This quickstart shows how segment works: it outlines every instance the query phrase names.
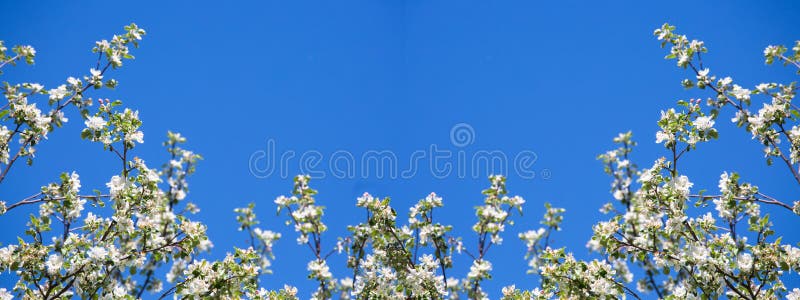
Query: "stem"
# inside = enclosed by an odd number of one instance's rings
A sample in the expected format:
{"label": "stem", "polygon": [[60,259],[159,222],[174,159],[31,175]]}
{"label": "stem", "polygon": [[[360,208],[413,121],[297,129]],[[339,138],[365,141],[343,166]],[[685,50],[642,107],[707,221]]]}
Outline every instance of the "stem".
{"label": "stem", "polygon": [[21,56],[20,54],[17,55],[7,60],[0,63],[0,68],[4,67],[4,66],[17,60],[22,57]]}

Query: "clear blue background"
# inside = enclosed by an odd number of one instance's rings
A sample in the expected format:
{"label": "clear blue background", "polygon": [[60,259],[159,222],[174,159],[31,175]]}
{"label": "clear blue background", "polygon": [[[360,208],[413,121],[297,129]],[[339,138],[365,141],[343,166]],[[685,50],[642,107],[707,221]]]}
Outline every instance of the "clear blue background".
{"label": "clear blue background", "polygon": [[[632,157],[643,168],[668,152],[653,142],[659,111],[673,106],[676,100],[710,95],[680,88],[679,81],[689,74],[662,59],[665,54],[651,32],[665,21],[677,25],[680,32],[704,40],[711,53],[704,58],[714,74],[734,76],[735,81],[749,87],[763,81],[794,81],[793,69],[763,64],[762,50],[768,44],[789,44],[800,37],[798,2],[673,1],[647,5],[638,1],[591,4],[576,2],[391,1],[227,3],[223,2],[87,2],[55,1],[43,3],[0,3],[0,38],[10,44],[29,43],[38,49],[36,65],[4,69],[3,81],[38,81],[52,89],[70,76],[87,74],[96,57],[89,52],[95,40],[108,38],[132,21],[149,31],[135,59],[110,75],[121,82],[117,91],[95,94],[123,100],[127,106],[139,109],[146,141],[133,152],[155,167],[168,159],[160,144],[167,130],[179,131],[190,139],[187,146],[205,157],[191,181],[190,199],[203,209],[197,218],[209,224],[209,234],[216,246],[209,257],[218,258],[234,246],[246,246],[246,234],[236,231],[233,209],[255,201],[264,227],[285,233],[276,246],[275,274],[263,277],[264,286],[274,288],[290,283],[299,286],[305,299],[314,287],[306,277],[305,264],[312,255],[296,243],[292,229],[283,225],[286,216],[275,217],[272,199],[291,190],[291,181],[276,175],[262,180],[249,174],[248,160],[253,151],[264,150],[268,138],[276,139],[278,150],[316,150],[326,155],[342,149],[358,154],[370,150],[392,150],[404,163],[412,152],[435,144],[453,150],[448,132],[454,124],[464,122],[475,128],[475,142],[463,150],[535,151],[538,157],[533,169],[551,171],[551,177],[526,180],[510,174],[509,190],[528,199],[524,217],[516,217],[517,225],[507,228],[505,244],[492,248],[488,256],[494,264],[494,278],[485,285],[494,299],[502,286],[513,283],[527,289],[538,285],[538,278],[526,275],[525,247],[515,236],[520,231],[537,228],[545,200],[567,209],[564,231],[555,236],[555,246],[568,246],[580,258],[590,257],[585,247],[593,223],[604,218],[596,209],[609,200],[609,181],[595,155],[612,148],[611,137],[631,129],[640,144]],[[434,178],[426,171],[410,179],[321,179],[311,183],[321,192],[317,200],[328,207],[325,218],[331,229],[324,237],[325,247],[333,247],[337,236],[345,236],[345,225],[358,222],[363,214],[354,207],[355,197],[365,191],[391,197],[400,212],[433,190],[445,197],[445,212],[437,215],[443,223],[451,223],[473,250],[476,236],[469,230],[475,219],[472,207],[481,201],[480,191],[488,184],[484,178]],[[66,128],[55,132],[39,147],[34,167],[17,165],[0,189],[0,199],[11,203],[36,192],[63,171],[78,171],[86,191],[104,186],[118,165],[114,154],[102,152],[100,145],[78,139],[83,124],[73,110]],[[787,201],[797,199],[798,187],[782,164],[766,167],[759,147],[746,132],[729,125],[730,110],[718,122],[721,139],[704,145],[686,157],[680,168],[695,182],[695,189],[714,190],[721,171],[738,171],[766,193]],[[14,242],[33,206],[0,218],[0,243]],[[767,207],[786,242],[798,243],[797,216]],[[470,260],[464,254],[455,260],[461,266],[448,273],[464,277]],[[345,256],[333,256],[334,276],[341,277],[351,273],[341,267]],[[13,286],[13,275],[0,274],[0,286]],[[790,275],[787,286],[800,286],[797,274]],[[290,167],[290,174],[300,172],[296,163]]]}

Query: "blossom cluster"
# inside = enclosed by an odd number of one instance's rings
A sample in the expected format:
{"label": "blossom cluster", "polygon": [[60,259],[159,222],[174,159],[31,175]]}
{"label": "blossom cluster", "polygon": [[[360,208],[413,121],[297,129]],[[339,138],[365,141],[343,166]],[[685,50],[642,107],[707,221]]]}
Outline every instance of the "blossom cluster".
{"label": "blossom cluster", "polygon": [[[81,133],[82,138],[102,144],[102,148],[119,160],[118,168],[103,188],[91,193],[83,192],[82,177],[76,172],[63,172],[56,182],[44,185],[39,192],[13,203],[0,202],[0,215],[18,212],[22,207],[36,205],[39,211],[31,214],[23,236],[16,242],[0,248],[0,272],[12,272],[17,280],[15,286],[0,288],[0,299],[10,299],[14,297],[52,299],[70,298],[137,299],[149,293],[165,296],[197,297],[275,299],[296,299],[296,289],[287,287],[279,291],[268,291],[258,286],[258,276],[267,272],[272,243],[280,237],[278,233],[252,228],[260,242],[257,247],[236,250],[219,261],[209,261],[197,258],[200,253],[210,250],[213,245],[206,235],[206,225],[189,218],[200,209],[186,199],[189,191],[188,179],[201,157],[181,146],[187,140],[179,134],[169,132],[165,144],[170,158],[161,169],[148,166],[145,161],[133,155],[134,147],[144,142],[138,111],[122,107],[122,101],[97,100],[98,106],[86,94],[89,89],[112,88],[119,84],[108,76],[107,71],[122,66],[122,60],[131,59],[130,46],[136,47],[146,32],[133,24],[125,27],[125,33],[96,43],[94,50],[98,55],[97,66],[81,79],[69,76],[66,83],[49,90],[36,83],[12,84],[4,81],[4,95],[9,102],[0,111],[0,146],[1,184],[19,158],[26,158],[29,165],[33,162],[35,146],[68,120],[69,108],[74,107],[86,126]],[[5,54],[6,49],[0,42],[0,68],[22,59],[32,64],[35,52],[31,46],[15,46],[13,56]],[[35,98],[46,94],[44,103],[50,106],[50,111],[44,114]],[[160,268],[172,264],[164,280],[158,273]],[[11,141],[17,139],[20,146],[12,152]]]}
{"label": "blossom cluster", "polygon": [[[798,112],[795,105],[791,103],[796,91],[795,84],[762,83],[751,90],[735,84],[730,76],[719,79],[703,65],[701,53],[709,51],[703,42],[676,33],[673,26],[666,24],[654,32],[664,47],[669,46],[668,59],[676,59],[678,66],[692,71],[693,77],[682,81],[683,88],[711,89],[715,95],[706,100],[706,107],[701,106],[702,100],[678,101],[678,109],[672,108],[662,112],[655,140],[669,151],[668,157],[657,158],[651,168],[638,171],[628,156],[634,144],[630,133],[622,134],[613,140],[621,146],[600,156],[607,173],[613,177],[611,192],[614,200],[602,206],[601,212],[611,215],[609,219],[594,225],[593,236],[586,246],[603,258],[586,261],[579,260],[564,249],[536,248],[546,230],[531,231],[520,236],[534,247],[531,260],[532,272],[541,275],[542,287],[528,292],[509,287],[503,290],[505,299],[550,298],[600,298],[632,296],[639,299],[644,292],[665,299],[702,299],[713,298],[750,299],[799,298],[800,289],[786,287],[783,282],[787,275],[800,271],[799,248],[781,241],[762,206],[772,206],[785,209],[784,213],[795,214],[799,213],[797,201],[791,205],[762,193],[754,184],[741,182],[739,173],[723,172],[719,179],[719,194],[707,194],[703,191],[695,192],[694,183],[678,167],[678,162],[701,142],[707,142],[718,137],[714,124],[726,107],[734,108],[732,122],[745,129],[764,146],[768,164],[775,158],[782,160],[798,183],[795,131]],[[768,64],[777,60],[798,67],[800,43],[796,43],[793,55],[785,55],[786,49],[780,46],[770,46],[764,52]],[[755,95],[766,95],[769,99],[756,114],[747,109],[753,103]]]}

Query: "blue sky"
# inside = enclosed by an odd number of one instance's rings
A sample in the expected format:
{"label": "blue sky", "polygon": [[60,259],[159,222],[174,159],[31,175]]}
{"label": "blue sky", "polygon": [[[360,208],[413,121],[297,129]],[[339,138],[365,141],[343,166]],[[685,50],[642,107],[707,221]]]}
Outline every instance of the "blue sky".
{"label": "blue sky", "polygon": [[[189,198],[202,208],[197,218],[209,224],[209,235],[216,246],[210,257],[220,257],[234,245],[246,246],[246,235],[235,230],[233,209],[255,201],[264,227],[285,233],[276,246],[275,274],[262,278],[268,288],[290,283],[299,286],[305,298],[312,288],[304,267],[311,254],[294,242],[295,235],[274,212],[273,198],[291,191],[291,180],[275,174],[264,179],[252,175],[248,164],[252,154],[274,140],[279,155],[291,150],[299,154],[288,168],[290,174],[300,173],[297,158],[306,151],[316,151],[326,157],[341,149],[357,156],[371,150],[392,150],[404,167],[413,152],[435,146],[453,151],[499,150],[511,156],[522,151],[536,152],[535,179],[525,179],[510,173],[509,190],[528,199],[525,215],[507,230],[505,244],[490,251],[495,277],[486,286],[494,297],[502,286],[513,283],[528,288],[538,285],[538,279],[525,274],[524,247],[515,233],[536,228],[545,201],[567,209],[564,229],[555,238],[555,246],[567,246],[579,257],[589,257],[584,245],[591,235],[591,225],[604,217],[596,210],[609,199],[609,181],[595,155],[612,148],[611,137],[631,129],[640,145],[632,156],[641,167],[668,153],[653,141],[660,110],[672,107],[676,100],[709,95],[678,85],[687,74],[662,58],[665,54],[651,32],[665,21],[677,25],[680,32],[704,40],[711,53],[704,58],[713,73],[730,76],[748,87],[764,81],[796,81],[793,69],[763,64],[762,50],[768,44],[789,44],[800,37],[800,3],[789,1],[735,3],[679,1],[646,4],[641,1],[616,1],[600,5],[577,2],[387,1],[254,2],[233,4],[216,2],[51,2],[44,4],[24,2],[0,4],[0,38],[10,44],[29,43],[38,49],[36,65],[6,69],[2,81],[36,81],[53,88],[70,76],[86,74],[96,57],[89,52],[95,40],[108,38],[132,21],[149,31],[134,59],[110,75],[121,82],[116,91],[95,94],[123,100],[128,107],[139,109],[146,141],[134,153],[154,166],[168,160],[161,145],[167,130],[180,132],[190,140],[187,147],[205,156],[191,182]],[[345,236],[345,225],[358,222],[354,199],[364,191],[391,198],[400,212],[434,190],[445,198],[445,212],[437,215],[443,223],[452,223],[469,247],[477,243],[469,228],[475,220],[472,207],[482,200],[480,192],[489,182],[482,178],[435,177],[425,168],[411,178],[327,178],[311,181],[320,192],[318,201],[328,207],[325,219],[331,229],[324,238],[325,247],[333,247],[337,236]],[[95,144],[78,139],[82,123],[73,111],[72,121],[42,144],[33,167],[16,166],[0,191],[0,199],[10,202],[32,194],[63,171],[78,171],[85,189],[102,188],[114,173],[115,157]],[[721,137],[685,157],[682,167],[698,189],[714,190],[721,171],[736,171],[778,199],[795,199],[799,189],[782,166],[766,167],[756,141],[721,119],[718,123]],[[11,242],[24,231],[21,227],[32,207],[0,218],[0,243]],[[789,242],[798,243],[797,219],[784,212],[766,208]],[[472,143],[459,148],[451,143],[450,128],[459,123],[469,124],[474,132]],[[14,284],[10,274],[1,274],[0,287]],[[333,256],[332,265],[341,266],[344,256]],[[786,284],[796,287],[800,282],[795,274]],[[455,262],[468,266],[468,256],[460,256]],[[465,276],[465,266],[452,272]],[[334,276],[349,273],[338,267]]]}

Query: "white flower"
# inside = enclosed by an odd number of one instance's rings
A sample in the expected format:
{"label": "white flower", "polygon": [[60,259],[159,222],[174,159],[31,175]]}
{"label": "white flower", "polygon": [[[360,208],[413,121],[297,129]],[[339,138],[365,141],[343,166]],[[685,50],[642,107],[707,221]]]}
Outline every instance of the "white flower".
{"label": "white flower", "polygon": [[98,82],[103,79],[102,72],[99,70],[97,70],[93,68],[91,70],[90,68],[91,77],[92,75],[91,80],[93,82]]}
{"label": "white flower", "polygon": [[484,260],[473,260],[473,264],[470,268],[470,272],[467,275],[469,279],[483,278],[492,268],[491,262]]}
{"label": "white flower", "polygon": [[690,189],[693,185],[693,183],[689,181],[688,176],[682,175],[675,178],[668,182],[666,186],[671,188],[680,195],[684,198],[688,197]]}
{"label": "white flower", "polygon": [[51,89],[49,92],[50,95],[49,98],[52,101],[56,101],[64,99],[67,96],[68,92],[66,85],[61,85],[55,89]]}
{"label": "white flower", "polygon": [[277,197],[274,201],[275,204],[279,206],[285,206],[289,199],[289,198],[286,197],[281,195],[282,196]]}
{"label": "white flower", "polygon": [[194,278],[186,283],[186,289],[185,293],[188,295],[199,295],[204,293],[208,290],[209,286],[209,283],[204,280],[200,278]]}
{"label": "white flower", "polygon": [[69,180],[71,184],[71,187],[70,192],[73,193],[78,193],[81,186],[80,180],[79,178],[79,174],[73,171],[70,175],[70,179]]}
{"label": "white flower", "polygon": [[492,218],[495,220],[503,220],[509,214],[504,210],[500,209],[490,205],[485,205],[481,210],[481,215],[485,218]]}
{"label": "white flower", "polygon": [[297,288],[292,286],[290,286],[285,284],[283,288],[283,290],[287,292],[289,295],[294,296],[297,294]]}
{"label": "white flower", "polygon": [[5,126],[0,125],[0,140],[4,140],[9,138],[8,137],[10,134],[10,130]]}
{"label": "white flower", "polygon": [[695,245],[691,246],[690,251],[686,254],[691,260],[701,264],[705,263],[708,260],[709,256],[709,249],[702,245],[697,244],[699,245]]}
{"label": "white flower", "polygon": [[718,186],[721,192],[721,193],[725,194],[729,191],[728,187],[729,181],[729,176],[727,172],[723,172],[720,176],[720,180],[719,181]]}
{"label": "white flower", "polygon": [[437,196],[437,194],[433,192],[432,192],[422,201],[424,201],[431,204],[436,207],[440,207],[443,205],[441,197]]}
{"label": "white flower", "polygon": [[302,220],[309,218],[313,218],[317,216],[318,215],[318,211],[316,207],[310,206],[305,206],[293,212],[292,211],[292,215],[295,219]]}
{"label": "white flower", "polygon": [[609,222],[601,222],[594,226],[594,230],[597,236],[602,237],[609,237],[615,233],[619,228],[619,224],[615,222],[611,221],[607,221]]}
{"label": "white flower", "polygon": [[673,295],[680,298],[680,297],[684,297],[687,295],[687,291],[685,287],[681,284],[681,285],[676,286],[673,291]]}
{"label": "white flower", "polygon": [[705,69],[699,70],[698,73],[698,79],[701,79],[705,77],[709,74],[710,70],[711,69],[706,68]]}
{"label": "white flower", "polygon": [[89,212],[84,220],[84,224],[89,227],[96,226],[100,222],[104,220],[101,218],[99,218],[91,212]]}
{"label": "white flower", "polygon": [[353,282],[352,278],[348,277],[347,277],[340,280],[340,285],[345,289],[349,289],[353,287]]}
{"label": "white flower", "polygon": [[36,52],[36,51],[33,47],[29,45],[24,45],[26,46],[20,46],[19,54],[23,56],[35,56]]}
{"label": "white flower", "polygon": [[160,182],[162,181],[157,171],[153,170],[154,169],[149,169],[145,174],[148,181],[153,182]]}
{"label": "white flower", "polygon": [[5,288],[0,288],[0,300],[11,300],[14,298],[12,294]]}
{"label": "white flower", "polygon": [[737,257],[737,262],[738,266],[741,270],[746,272],[750,271],[753,266],[753,258],[750,254],[746,253],[742,254]]}
{"label": "white flower", "polygon": [[773,56],[778,55],[780,54],[778,46],[770,45],[768,46],[767,46],[763,52],[764,55],[767,56]]}
{"label": "white flower", "polygon": [[606,294],[613,293],[613,289],[614,285],[611,281],[605,278],[597,278],[591,282],[590,287],[593,292],[597,294],[602,295]]}
{"label": "white flower", "polygon": [[678,62],[677,60],[678,66],[682,66],[686,65],[689,61],[689,56],[683,53],[682,53],[678,55]]}
{"label": "white flower", "polygon": [[513,196],[507,200],[508,204],[514,206],[520,206],[526,202],[521,196]]}
{"label": "white flower", "polygon": [[108,252],[104,247],[96,246],[91,248],[87,251],[88,258],[93,261],[97,262],[101,262],[107,258]]}
{"label": "white flower", "polygon": [[120,56],[118,54],[114,54],[110,56],[109,59],[113,65],[118,66],[120,66],[122,63]]}
{"label": "white flower", "polygon": [[734,216],[734,212],[729,206],[726,202],[728,201],[721,198],[717,198],[712,201],[715,205],[715,209],[718,211],[718,215],[722,218],[727,219],[732,219]]}
{"label": "white flower", "polygon": [[66,123],[70,120],[65,116],[64,112],[59,110],[60,111],[51,112],[52,117],[53,117],[57,120],[63,123]]}
{"label": "white flower", "polygon": [[[696,51],[702,51],[704,43],[702,42],[704,41],[693,40],[691,41],[693,42],[689,43],[689,48],[691,48],[695,50]],[[706,70],[708,70],[707,68]]]}
{"label": "white flower", "polygon": [[66,218],[69,219],[75,219],[79,217],[80,217],[81,213],[84,208],[84,204],[86,203],[86,199],[80,198],[74,202],[75,206],[71,208],[67,214]]}
{"label": "white flower", "polygon": [[702,218],[696,219],[697,222],[701,223],[702,226],[710,227],[714,226],[714,225],[716,221],[713,216],[711,212],[707,212]]}
{"label": "white flower", "polygon": [[31,94],[37,93],[41,92],[44,88],[41,84],[37,83],[33,83],[29,85],[30,91],[31,89]]}
{"label": "white flower", "polygon": [[110,48],[110,43],[106,40],[102,40],[100,41],[96,41],[96,46],[98,51],[105,51],[105,50]]}
{"label": "white flower", "polygon": [[660,143],[659,144],[665,141],[672,141],[674,137],[673,136],[673,135],[663,131],[658,131],[656,134],[656,143]]}
{"label": "white flower", "polygon": [[738,110],[733,118],[731,118],[731,122],[736,123],[740,122],[738,121],[746,120],[748,119],[749,111],[745,110]]}
{"label": "white flower", "polygon": [[[794,288],[786,297],[787,300],[800,300],[800,289],[796,288]],[[1,291],[0,289],[0,295],[1,293],[2,289]]]}
{"label": "white flower", "polygon": [[448,278],[447,279],[446,286],[449,288],[454,288],[458,286],[460,280],[450,277]]}
{"label": "white flower", "polygon": [[196,237],[200,236],[204,233],[206,229],[205,226],[198,222],[186,221],[185,221],[180,224],[181,231],[183,231],[187,236],[192,237]]}
{"label": "white flower", "polygon": [[51,122],[52,118],[47,116],[41,115],[37,115],[34,119],[35,126],[38,128],[46,129],[48,124]]}
{"label": "white flower", "polygon": [[800,126],[794,125],[789,132],[791,139],[796,140],[800,139]]}
{"label": "white flower", "polygon": [[257,237],[268,245],[271,245],[273,241],[277,240],[281,237],[281,233],[276,233],[272,231],[268,230],[263,230],[260,228],[254,228],[254,232]]}
{"label": "white flower", "polygon": [[753,125],[754,126],[753,131],[762,125],[767,121],[762,115],[758,114],[757,115],[753,115],[747,118],[747,121]]}
{"label": "white flower", "polygon": [[310,175],[298,175],[295,177],[299,185],[305,187],[310,179]]}
{"label": "white flower", "polygon": [[0,248],[0,266],[10,264],[14,252],[17,248],[17,245],[9,245],[3,248]]}
{"label": "white flower", "polygon": [[332,273],[330,272],[329,268],[324,260],[313,260],[308,263],[307,270],[311,272],[310,276],[317,278],[322,278],[327,279],[332,277]]}
{"label": "white flower", "polygon": [[420,262],[421,265],[428,269],[434,269],[439,265],[439,261],[432,255],[430,254],[426,254],[421,257]]}
{"label": "white flower", "polygon": [[94,116],[89,116],[85,122],[85,125],[90,129],[97,131],[97,130],[101,130],[107,123],[102,117]]}
{"label": "white flower", "polygon": [[79,79],[72,77],[68,77],[67,81],[71,86],[75,88],[79,87],[80,83],[81,83],[80,79]]}
{"label": "white flower", "polygon": [[657,35],[657,39],[659,40],[663,40],[670,36],[672,33],[670,29],[669,31],[666,27],[666,23],[664,27],[663,25],[662,28],[656,29],[654,32],[655,35]]}
{"label": "white flower", "polygon": [[743,87],[734,84],[733,87],[732,91],[730,92],[732,96],[738,100],[747,101],[751,100],[750,99],[750,90],[742,88]]}
{"label": "white flower", "polygon": [[711,117],[707,116],[703,116],[695,119],[693,123],[695,127],[699,130],[704,131],[711,129],[715,122],[714,121]]}
{"label": "white flower", "polygon": [[115,298],[124,298],[126,295],[127,297],[127,292],[128,292],[125,287],[117,283],[113,288],[111,291],[111,296],[113,296]]}
{"label": "white flower", "polygon": [[[602,248],[601,247],[599,240],[595,239],[592,239],[587,242],[586,247],[592,251],[598,251]],[[532,266],[535,260],[533,258],[531,261],[531,264]]]}
{"label": "white flower", "polygon": [[212,242],[208,239],[205,239],[201,241],[200,242],[198,245],[198,250],[202,251],[206,251],[210,250],[214,246]]}
{"label": "white flower", "polygon": [[491,242],[498,245],[502,244],[503,239],[497,234],[495,234],[491,236]]}
{"label": "white flower", "polygon": [[141,131],[135,131],[135,132],[128,134],[125,136],[125,140],[128,142],[134,141],[141,144],[142,142],[143,144],[143,132]]}
{"label": "white flower", "polygon": [[504,296],[511,296],[515,294],[516,290],[516,289],[515,285],[511,285],[509,286],[503,287],[501,291]]}
{"label": "white flower", "polygon": [[183,189],[179,189],[175,191],[174,192],[174,196],[176,200],[180,201],[186,198],[186,193]]}
{"label": "white flower", "polygon": [[137,40],[141,40],[142,39],[141,35],[144,34],[144,31],[145,30],[134,27],[135,28],[131,28],[128,32],[133,38]]}
{"label": "white flower", "polygon": [[117,175],[116,175],[111,178],[111,179],[106,185],[110,190],[111,197],[113,198],[126,188],[131,186],[131,183],[125,179]]}
{"label": "white flower", "polygon": [[647,169],[641,172],[638,182],[648,182],[652,180],[653,179],[653,175],[651,171],[652,170]]}
{"label": "white flower", "polygon": [[531,230],[519,234],[519,238],[527,242],[527,247],[531,247],[543,236],[546,231],[544,228],[539,228],[539,229],[535,231]]}
{"label": "white flower", "polygon": [[59,272],[63,264],[63,259],[60,255],[56,254],[51,254],[53,255],[50,255],[46,262],[46,264],[47,272],[51,275],[55,274]]}
{"label": "white flower", "polygon": [[613,197],[617,200],[623,200],[626,193],[621,190],[617,189],[613,192]]}
{"label": "white flower", "polygon": [[629,167],[630,165],[630,160],[625,159],[623,160],[619,160],[617,164],[617,166],[619,169],[623,169]]}

